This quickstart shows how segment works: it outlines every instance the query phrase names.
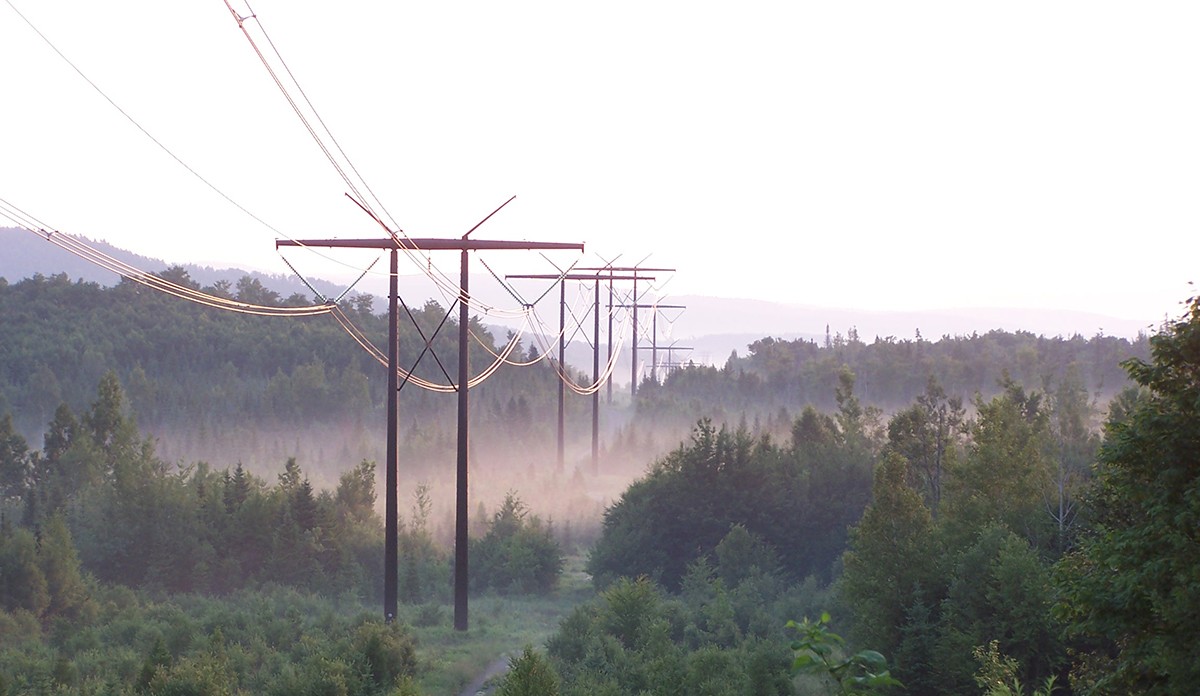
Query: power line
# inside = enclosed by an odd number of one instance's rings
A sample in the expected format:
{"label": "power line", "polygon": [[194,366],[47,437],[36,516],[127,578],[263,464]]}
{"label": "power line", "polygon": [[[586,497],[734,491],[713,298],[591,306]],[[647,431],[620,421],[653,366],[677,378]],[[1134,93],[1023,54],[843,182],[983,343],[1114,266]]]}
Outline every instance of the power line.
{"label": "power line", "polygon": [[[113,99],[90,78],[13,4],[12,0],[5,0],[6,4],[73,70],[106,101],[142,133],[171,158],[210,189],[243,213],[280,237],[295,241],[292,237],[270,224],[226,193],[205,177],[157,138]],[[358,188],[323,143],[316,131],[308,122],[283,83],[274,72],[265,57],[247,34],[249,40],[285,97],[297,112],[306,127],[351,189],[358,193]],[[420,249],[405,249],[406,256],[442,290],[444,295],[452,282],[438,269],[423,263],[425,259],[419,258]],[[472,307],[486,315],[517,317],[522,315],[521,311],[504,310],[474,301],[468,300]],[[347,164],[365,188],[390,218],[389,214],[341,148],[329,129],[325,128],[335,146],[346,160]],[[364,269],[301,244],[297,244],[311,253],[340,265],[360,271]],[[293,80],[323,128],[325,124],[294,77]],[[241,18],[226,1],[227,7],[241,26],[243,21],[253,15]],[[256,21],[270,44],[274,47],[261,22],[255,17]],[[281,55],[275,51],[290,77],[291,73]],[[383,225],[394,237],[395,232]]]}
{"label": "power line", "polygon": [[119,105],[93,81],[23,14],[13,4],[11,0],[5,0],[7,5],[69,66],[114,108],[132,124],[164,152],[213,191],[247,215],[269,229],[282,236],[281,232],[236,201],[199,173],[159,140]]}
{"label": "power line", "polygon": [[137,283],[190,302],[218,309],[261,316],[316,316],[329,313],[334,305],[326,303],[304,307],[280,307],[242,302],[222,297],[177,284],[159,276],[141,270],[104,253],[75,237],[52,229],[20,210],[4,199],[0,199],[0,214],[17,224],[19,228],[26,230],[87,261]]}

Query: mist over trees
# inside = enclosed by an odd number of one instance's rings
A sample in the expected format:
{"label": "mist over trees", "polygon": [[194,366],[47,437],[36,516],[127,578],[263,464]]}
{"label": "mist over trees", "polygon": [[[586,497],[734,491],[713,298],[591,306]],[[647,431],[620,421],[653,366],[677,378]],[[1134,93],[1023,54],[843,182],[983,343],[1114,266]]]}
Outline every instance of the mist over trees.
{"label": "mist over trees", "polygon": [[767,435],[756,437],[746,430],[715,429],[708,421],[700,421],[688,443],[658,461],[648,475],[632,484],[605,513],[602,535],[590,554],[588,568],[598,587],[605,587],[614,577],[649,577],[670,590],[677,591],[690,563],[713,554],[732,529],[739,528],[771,549],[770,569],[795,582],[812,574],[827,581],[844,546],[846,528],[858,518],[867,502],[874,453],[869,426],[851,394],[836,419],[808,408],[794,422],[789,443],[778,445]]}
{"label": "mist over trees", "polygon": [[[1191,300],[1186,315],[1151,337],[1047,338],[1019,332],[907,341],[832,336],[824,343],[763,339],[719,368],[692,365],[642,384],[634,410],[619,402],[604,437],[601,471],[575,465],[558,472],[548,456],[555,377],[553,369],[502,370],[480,389],[474,411],[486,455],[503,445],[518,453],[507,484],[472,502],[472,592],[504,598],[551,595],[567,573],[567,552],[581,553],[596,595],[568,614],[544,649],[522,653],[513,675],[568,693],[821,693],[821,675],[796,674],[787,621],[828,615],[849,642],[829,653],[843,658],[866,648],[883,654],[897,693],[1026,693],[1052,682],[1056,693],[1190,693],[1197,678],[1191,647],[1197,642],[1195,458],[1200,449],[1200,300]],[[409,629],[362,617],[359,608],[379,601],[382,536],[375,465],[369,456],[280,457],[270,475],[231,458],[167,461],[151,428],[189,425],[211,440],[237,430],[381,418],[382,378],[333,321],[248,319],[191,307],[124,283],[110,289],[41,276],[0,287],[0,676],[0,692],[165,693],[414,693],[420,665]],[[417,486],[400,529],[400,592],[417,625],[442,623],[452,573],[435,483]],[[450,400],[404,391],[408,453],[451,446],[439,421]],[[249,280],[209,290],[262,303],[292,303]],[[369,336],[385,334],[383,319],[361,298],[342,307]],[[483,365],[497,342],[473,319]],[[550,499],[582,511],[578,517],[551,516],[542,505]],[[431,302],[413,313],[436,326],[446,313]],[[567,422],[584,423],[584,406],[576,401]],[[620,488],[604,501],[600,483]]]}
{"label": "mist over trees", "polygon": [[764,338],[749,344],[746,355],[732,354],[722,367],[692,365],[668,373],[659,386],[647,380],[639,391],[639,412],[652,419],[671,420],[709,416],[718,421],[735,422],[741,417],[765,419],[781,408],[797,411],[807,405],[828,410],[836,408],[835,393],[843,367],[852,371],[859,400],[890,412],[909,406],[933,378],[945,393],[967,400],[977,393],[990,397],[1003,389],[1000,385],[1006,378],[1031,388],[1047,389],[1069,379],[1097,398],[1106,401],[1131,383],[1120,362],[1132,357],[1149,358],[1148,334],[1133,340],[1107,335],[1054,337],[996,330],[968,336],[943,336],[937,340],[880,338],[865,343],[856,333],[828,338],[823,345],[814,340]]}
{"label": "mist over trees", "polygon": [[[80,689],[85,693],[321,693],[378,694],[413,693],[417,664],[413,639],[401,624],[385,625],[362,614],[363,605],[381,602],[383,526],[376,509],[375,464],[366,460],[342,473],[335,490],[315,490],[298,461],[289,458],[275,481],[267,482],[240,466],[218,472],[202,461],[185,466],[166,463],[155,455],[153,442],[139,433],[116,375],[109,371],[101,379],[91,406],[78,417],[65,403],[57,409],[40,451],[31,448],[5,415],[0,426],[0,693],[31,693],[41,689]],[[547,526],[513,492],[471,545],[484,580],[476,589],[510,593],[553,592],[563,568],[563,551]],[[445,622],[436,604],[449,601],[452,568],[448,553],[430,537],[428,489],[417,487],[410,517],[400,525],[400,575],[404,602],[434,606],[423,621]],[[306,620],[297,616],[298,607],[316,602],[309,593],[338,600],[353,611],[321,608]],[[157,606],[143,597],[170,598],[190,604]]]}
{"label": "mist over trees", "polygon": [[[1032,389],[1006,375],[994,396],[975,395],[970,413],[932,377],[912,404],[895,412],[884,427],[861,427],[876,421],[852,399],[853,379],[843,372],[836,417],[807,410],[793,423],[793,433],[828,430],[833,436],[816,462],[836,463],[856,436],[874,481],[841,549],[832,596],[810,587],[756,595],[757,605],[787,612],[788,597],[817,597],[850,623],[853,643],[883,652],[906,693],[1094,693],[1191,693],[1197,680],[1194,654],[1200,587],[1195,582],[1195,460],[1200,448],[1200,300],[1190,300],[1187,314],[1151,339],[1151,360],[1131,359],[1122,364],[1136,383],[1111,401],[1102,438],[1093,426],[1101,412],[1073,369]],[[745,653],[759,636],[787,640],[780,622],[757,635],[729,603],[746,568],[796,582],[786,555],[805,548],[803,539],[786,538],[779,531],[793,526],[821,539],[837,536],[846,524],[820,510],[841,503],[832,496],[796,496],[796,489],[765,473],[789,459],[802,480],[818,481],[817,469],[745,429],[718,431],[702,420],[689,443],[663,458],[606,513],[604,531],[589,561],[602,597],[572,617],[548,645],[546,668],[562,680],[562,693],[652,691],[692,679],[691,665],[670,656],[705,624],[689,614],[724,607],[733,622],[722,644],[691,643],[688,656],[714,650],[729,672],[707,672],[706,690],[747,694]],[[798,501],[795,510],[776,511],[777,489]],[[627,616],[647,616],[640,632],[630,632]],[[784,680],[777,693],[795,693],[803,682]],[[716,592],[698,598],[694,588],[716,581]],[[631,612],[620,608],[636,596],[641,608]],[[722,540],[713,528],[722,524],[732,531]],[[847,491],[864,486],[843,475]],[[738,558],[738,573],[728,572],[730,558]]]}
{"label": "mist over trees", "polygon": [[[315,420],[353,422],[382,413],[386,383],[383,369],[328,316],[276,319],[218,311],[184,302],[126,280],[112,287],[39,275],[12,284],[0,279],[0,316],[6,329],[0,340],[0,412],[13,412],[19,428],[33,432],[49,421],[60,402],[81,411],[104,372],[116,372],[143,427],[155,430],[186,426],[212,432],[251,421],[264,427],[279,424],[294,426]],[[532,419],[519,420],[533,408],[552,405],[554,371],[536,368],[528,370],[502,369],[475,392],[481,428],[502,418],[528,430],[537,426]],[[283,299],[247,275],[234,286],[206,287],[204,291],[246,302],[280,306],[312,304],[310,299],[296,295]],[[400,392],[407,420],[425,428],[454,409],[447,400],[414,387]],[[386,346],[387,316],[375,313],[370,296],[358,295],[341,304],[342,311],[375,345]],[[409,321],[400,323],[400,363],[407,368],[414,364],[426,342]],[[432,343],[444,365],[457,361],[456,316],[451,316]],[[499,348],[489,332],[473,317],[470,329],[482,344],[472,343],[472,361],[488,365]],[[440,324],[447,311],[433,301],[408,310],[428,336]],[[413,372],[433,382],[447,381],[435,361],[427,354]],[[199,289],[183,269],[175,267],[158,274],[172,282]]]}
{"label": "mist over trees", "polygon": [[[263,422],[297,423],[317,417],[353,419],[382,409],[383,384],[378,368],[330,318],[270,319],[221,312],[182,302],[126,280],[112,287],[40,275],[14,283],[0,282],[0,310],[7,330],[0,340],[0,405],[22,404],[17,421],[34,429],[48,422],[59,402],[80,410],[103,373],[114,369],[126,389],[144,427],[185,422],[224,426],[250,417]],[[1060,337],[994,331],[979,335],[903,340],[887,337],[864,343],[854,332],[824,342],[764,338],[749,344],[746,356],[731,356],[722,368],[692,366],[667,373],[661,386],[647,380],[640,402],[646,413],[689,411],[693,400],[719,407],[725,414],[766,413],[781,406],[835,408],[833,395],[843,365],[853,372],[861,401],[890,409],[902,406],[924,391],[930,375],[951,395],[993,394],[1002,374],[1032,388],[1061,381],[1069,369],[1088,392],[1111,397],[1130,382],[1118,364],[1128,357],[1148,358],[1148,338],[1128,339],[1103,335]],[[478,389],[485,427],[493,413],[510,421],[553,402],[553,370],[503,370]],[[308,297],[281,298],[247,275],[233,287],[207,287],[203,290],[243,301],[272,305],[309,304]],[[354,296],[341,308],[377,346],[386,342],[386,317],[376,313],[369,296]],[[401,322],[400,364],[412,365],[425,343],[410,324]],[[415,389],[401,392],[408,412],[440,412],[441,400]],[[428,334],[440,323],[446,311],[434,302],[409,309]],[[496,340],[473,319],[472,331],[488,345],[472,347],[474,361],[488,365]],[[452,332],[444,328],[433,345],[450,364],[458,351]],[[426,357],[416,373],[434,381],[444,378],[434,361]],[[199,287],[177,266],[158,274],[182,285]],[[659,394],[675,403],[658,404]]]}

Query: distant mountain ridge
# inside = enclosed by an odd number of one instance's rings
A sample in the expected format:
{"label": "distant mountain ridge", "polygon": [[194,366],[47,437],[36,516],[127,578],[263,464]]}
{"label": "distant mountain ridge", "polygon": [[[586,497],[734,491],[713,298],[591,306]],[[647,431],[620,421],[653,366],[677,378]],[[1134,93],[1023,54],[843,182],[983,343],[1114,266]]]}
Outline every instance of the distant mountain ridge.
{"label": "distant mountain ridge", "polygon": [[[663,349],[672,344],[693,348],[693,352],[677,351],[672,359],[722,365],[733,350],[745,355],[749,343],[764,337],[823,340],[827,331],[832,335],[847,335],[853,329],[864,342],[880,339],[912,340],[919,330],[924,338],[934,340],[944,335],[963,336],[999,329],[1050,336],[1095,335],[1099,333],[1132,338],[1153,328],[1150,320],[1138,321],[1079,311],[973,308],[908,312],[829,308],[787,302],[688,295],[668,297],[663,303],[686,305],[686,309],[660,313],[658,346]],[[12,282],[39,273],[46,275],[65,273],[70,277],[112,286],[119,277],[26,231],[0,227],[0,276]],[[233,283],[247,274],[284,297],[296,293],[311,297],[312,293],[298,278],[230,268],[219,269],[187,263],[181,264],[202,287],[223,280]],[[129,252],[102,241],[87,240],[91,245],[139,269],[155,272],[174,264]],[[409,306],[418,306],[435,293],[424,277],[401,277],[401,295]],[[568,361],[590,373],[591,352],[581,339],[568,350]],[[315,288],[329,298],[339,295],[346,288],[321,279],[309,279]],[[376,294],[375,311],[382,311],[385,305],[379,279],[367,279],[361,290]],[[643,337],[638,344],[647,351],[638,359],[649,362],[651,339]],[[616,370],[617,381],[630,373],[627,356]],[[504,329],[516,327],[513,323],[488,317],[485,322]],[[648,321],[649,312],[643,312],[642,321]]]}
{"label": "distant mountain ridge", "polygon": [[[114,285],[120,280],[120,276],[69,252],[37,235],[24,230],[0,227],[0,276],[12,282],[38,274],[49,276],[64,273],[73,280],[82,280],[106,286]],[[175,264],[137,254],[102,241],[78,237],[94,248],[137,269],[148,272],[158,272],[176,264],[185,268],[191,277],[202,286],[211,286],[221,279],[234,283],[244,276],[250,276],[258,280],[265,287],[285,297],[294,293],[311,296],[312,292],[298,278],[232,268],[215,269],[210,266],[186,263]],[[344,289],[326,281],[317,280],[312,283],[322,294],[336,296]]]}

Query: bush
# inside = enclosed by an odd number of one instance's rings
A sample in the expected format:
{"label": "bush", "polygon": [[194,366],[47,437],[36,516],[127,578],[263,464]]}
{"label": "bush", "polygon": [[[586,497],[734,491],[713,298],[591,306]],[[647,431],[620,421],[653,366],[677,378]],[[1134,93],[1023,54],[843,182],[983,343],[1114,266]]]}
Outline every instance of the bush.
{"label": "bush", "polygon": [[534,652],[530,646],[526,645],[521,656],[510,659],[508,674],[504,678],[495,692],[496,696],[558,696],[560,684],[559,677],[547,660],[538,653]]}
{"label": "bush", "polygon": [[511,490],[493,517],[489,531],[484,537],[471,543],[472,572],[470,581],[476,591],[489,589],[507,594],[545,593],[554,589],[562,572],[564,562],[562,549],[554,538],[552,528],[531,514]]}

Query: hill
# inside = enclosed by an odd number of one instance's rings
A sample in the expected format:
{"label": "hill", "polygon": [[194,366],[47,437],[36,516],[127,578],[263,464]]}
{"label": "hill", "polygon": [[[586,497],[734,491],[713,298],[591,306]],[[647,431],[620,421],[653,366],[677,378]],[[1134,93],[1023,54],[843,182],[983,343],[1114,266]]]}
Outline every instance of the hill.
{"label": "hill", "polygon": [[[846,335],[852,330],[865,338],[899,338],[965,336],[997,329],[1063,337],[1106,335],[1133,339],[1152,328],[1153,318],[1121,318],[1090,312],[1001,308],[966,308],[931,311],[891,312],[811,306],[802,303],[802,290],[798,288],[796,297],[771,301],[691,295],[668,297],[662,302],[687,307],[686,311],[661,311],[658,329],[659,346],[685,346],[693,350],[672,352],[672,359],[722,366],[733,351],[744,355],[752,341],[767,336],[782,339],[823,339],[827,331]],[[65,272],[70,279],[81,279],[107,286],[117,283],[120,278],[26,231],[0,227],[0,276],[12,282],[39,273],[49,276]],[[232,284],[247,275],[284,297],[297,293],[311,297],[311,291],[295,276],[181,263],[192,279],[204,286],[223,280]],[[88,240],[102,251],[142,270],[157,271],[175,263],[141,256],[100,241]],[[400,277],[400,294],[410,304],[437,296],[424,275]],[[482,301],[502,307],[512,303],[490,276],[480,275],[471,282]],[[385,308],[386,284],[383,278],[368,275],[355,289],[374,296],[374,307]],[[568,349],[568,363],[590,374],[591,350],[580,337]],[[321,279],[308,279],[323,295],[336,298],[346,287]],[[614,371],[614,380],[628,388],[630,364],[625,352]],[[490,317],[484,320],[501,332],[517,327],[517,321]],[[648,377],[650,353],[638,354]],[[647,348],[654,338],[647,333],[640,346]],[[606,337],[601,336],[602,351],[606,348]],[[556,316],[543,318],[556,325]]]}

